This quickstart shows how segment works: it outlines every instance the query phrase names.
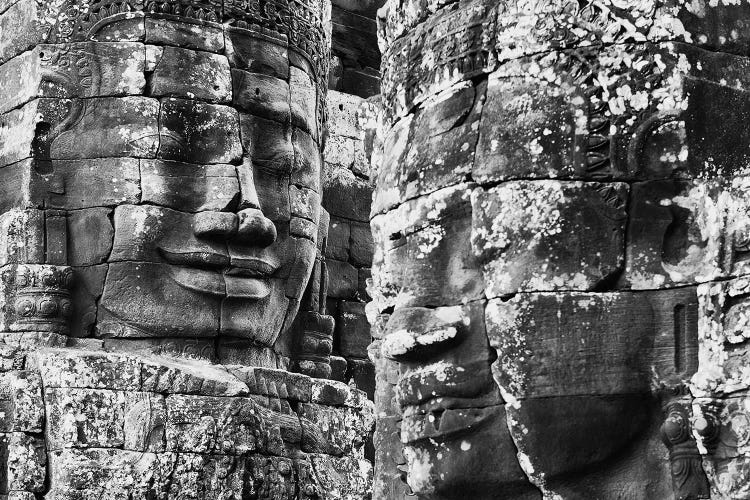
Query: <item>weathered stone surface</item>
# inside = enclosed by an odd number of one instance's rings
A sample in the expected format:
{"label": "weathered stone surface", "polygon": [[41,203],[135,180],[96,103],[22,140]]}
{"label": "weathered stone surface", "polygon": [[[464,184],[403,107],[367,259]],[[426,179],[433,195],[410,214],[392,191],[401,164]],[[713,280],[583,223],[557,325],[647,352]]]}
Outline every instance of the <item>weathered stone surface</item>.
{"label": "weathered stone surface", "polygon": [[[220,299],[204,295],[181,285],[175,278],[179,279],[179,269],[174,269],[168,264],[124,262],[117,262],[110,264],[101,301],[98,309],[97,326],[98,336],[129,337],[133,338],[167,336],[210,337],[219,334]],[[196,275],[197,286],[208,287],[202,275]]]}
{"label": "weathered stone surface", "polygon": [[143,194],[142,202],[189,212],[194,212],[210,210],[220,211],[226,209],[239,193],[240,189],[236,168],[231,165],[197,165],[177,162],[154,160],[141,160],[140,165]]}
{"label": "weathered stone surface", "polygon": [[101,265],[73,268],[74,284],[72,295],[72,316],[70,328],[71,337],[88,337],[93,335],[97,314],[98,301],[103,292],[108,266],[105,264]]}
{"label": "weathered stone surface", "polygon": [[240,142],[239,121],[237,112],[230,107],[182,99],[169,98],[162,101],[162,108],[159,120],[160,140],[158,159],[198,163],[230,163],[238,161],[242,153]]}
{"label": "weathered stone surface", "polygon": [[516,78],[498,77],[493,74],[489,81],[485,105],[483,109],[475,164],[472,173],[475,180],[482,183],[522,178],[545,178],[588,177],[584,167],[586,149],[582,143],[587,129],[576,124],[588,109],[583,109],[587,102],[577,89],[561,89],[531,75]]}
{"label": "weathered stone surface", "polygon": [[336,408],[326,407],[312,403],[303,403],[300,408],[300,417],[309,420],[319,427],[323,432],[327,443],[335,449],[347,454],[364,446],[365,441],[373,429],[374,421],[371,414],[363,413],[351,408]]}
{"label": "weathered stone surface", "polygon": [[[384,140],[384,156],[376,177],[377,189],[373,197],[372,214],[378,214],[393,208],[402,201],[418,197],[463,182],[472,171],[475,159],[475,147],[478,135],[478,125],[485,89],[481,85],[476,88],[472,85],[466,84],[447,91],[443,98],[425,107],[420,113],[399,122],[390,130]],[[456,147],[445,148],[446,143]]]}
{"label": "weathered stone surface", "polygon": [[0,378],[0,384],[3,389],[3,397],[0,401],[0,416],[0,432],[14,432],[41,433],[44,419],[44,409],[42,401],[42,393],[41,380],[38,374],[31,371],[10,371],[2,374]]}
{"label": "weathered stone surface", "polygon": [[342,261],[349,261],[350,232],[350,223],[342,219],[334,218],[330,223],[326,246],[326,257]]}
{"label": "weathered stone surface", "polygon": [[292,170],[290,166],[294,164],[295,158],[295,153],[292,143],[292,134],[291,127],[274,121],[246,114],[240,114],[242,143],[245,153],[255,164],[283,172]]}
{"label": "weathered stone surface", "polygon": [[89,266],[103,263],[108,258],[111,251],[114,234],[114,229],[110,220],[113,210],[105,208],[91,208],[72,212],[67,216],[68,228],[68,264],[75,266]]}
{"label": "weathered stone surface", "polygon": [[346,299],[350,299],[354,298],[356,293],[358,282],[357,270],[350,263],[334,260],[327,260],[327,266],[329,278],[328,291],[328,295],[333,298]]}
{"label": "weathered stone surface", "polygon": [[482,264],[487,296],[494,297],[519,291],[570,290],[590,290],[603,286],[620,272],[624,258],[624,235],[626,214],[627,186],[623,184],[609,184],[545,181],[530,182],[520,181],[505,184],[486,190],[481,188],[472,191],[472,249]]}
{"label": "weathered stone surface", "polygon": [[6,90],[0,98],[0,114],[19,106],[37,97],[59,97],[63,98],[84,97],[97,97],[141,94],[145,87],[143,46],[136,43],[102,43],[86,42],[66,44],[41,44],[0,66],[0,79],[7,85]]}
{"label": "weathered stone surface", "polygon": [[231,98],[231,80],[229,72],[229,64],[226,57],[201,51],[166,46],[157,48],[155,56],[149,63],[151,75],[149,83],[149,91],[151,96],[158,97],[169,96],[223,103],[229,102]]}
{"label": "weathered stone surface", "polygon": [[289,66],[288,51],[286,47],[276,43],[252,36],[245,32],[234,30],[226,30],[226,51],[232,67],[276,77],[286,80],[289,78]]}
{"label": "weathered stone surface", "polygon": [[291,110],[291,120],[293,125],[311,134],[314,138],[318,139],[318,112],[317,108],[318,104],[316,83],[313,80],[306,72],[290,65],[289,87],[291,98],[290,106]]}
{"label": "weathered stone surface", "polygon": [[340,169],[326,171],[323,181],[323,201],[323,205],[331,215],[362,222],[366,222],[369,218],[372,188],[368,182],[355,176],[351,171]]}
{"label": "weathered stone surface", "polygon": [[374,239],[379,242],[373,260],[373,284],[378,293],[373,299],[380,312],[397,301],[405,306],[440,306],[474,300],[483,297],[484,283],[471,247],[470,207],[465,195],[470,186],[462,185],[438,191],[429,196],[408,202],[391,212],[373,217],[372,224]]}
{"label": "weathered stone surface", "polygon": [[[72,116],[67,116],[75,123],[50,137],[49,154],[52,159],[83,159],[128,156],[146,158],[155,157],[159,143],[159,127],[157,120],[159,113],[159,104],[157,100],[144,97],[125,97],[121,98],[99,98],[70,101]],[[57,122],[52,122],[52,126],[58,126]],[[73,116],[79,119],[74,121]]]}
{"label": "weathered stone surface", "polygon": [[3,463],[0,484],[0,494],[10,494],[14,491],[42,492],[45,485],[45,468],[47,459],[44,441],[36,436],[18,432],[0,434],[0,457]]}
{"label": "weathered stone surface", "polygon": [[721,252],[722,245],[716,234],[721,226],[720,218],[723,208],[717,205],[717,197],[721,196],[720,191],[710,184],[694,184],[687,181],[665,180],[634,184],[628,231],[628,246],[626,267],[622,282],[634,289],[654,289],[682,284],[708,281],[722,272]]}
{"label": "weathered stone surface", "polygon": [[351,228],[350,253],[353,263],[357,266],[371,266],[373,258],[374,248],[371,230],[369,224],[357,223],[352,223]]}
{"label": "weathered stone surface", "polygon": [[45,388],[56,388],[105,389],[113,391],[133,391],[154,392],[170,394],[201,394],[209,396],[237,396],[247,394],[248,387],[225,370],[202,362],[156,356],[130,355],[126,353],[113,353],[68,349],[44,349],[32,354],[29,359],[30,367],[39,371],[44,382]]}
{"label": "weathered stone surface", "polygon": [[99,389],[81,389],[67,388],[63,389],[45,388],[46,440],[50,451],[73,447],[84,448],[115,448],[122,447],[124,443],[123,427],[125,406],[125,393],[118,391]]}
{"label": "weathered stone surface", "polygon": [[11,210],[0,215],[0,266],[19,263],[43,263],[45,250],[44,243],[45,233],[43,212],[39,210]]}
{"label": "weathered stone surface", "polygon": [[291,119],[290,96],[289,84],[284,80],[271,76],[236,69],[232,69],[233,104],[242,110],[254,115],[286,124]]}
{"label": "weathered stone surface", "polygon": [[339,352],[346,357],[366,358],[367,354],[367,347],[371,341],[370,328],[365,315],[365,304],[360,302],[342,301],[339,307],[336,323],[335,342]]}
{"label": "weathered stone surface", "polygon": [[647,348],[653,345],[653,329],[654,315],[648,299],[644,294],[622,293],[554,293],[528,294],[522,293],[507,301],[493,299],[487,305],[487,326],[490,343],[498,352],[499,362],[495,369],[495,376],[501,387],[515,398],[612,394],[647,392],[650,373]]}
{"label": "weathered stone surface", "polygon": [[179,47],[186,49],[201,50],[218,53],[222,52],[224,48],[224,34],[219,27],[206,24],[196,24],[178,21],[174,19],[164,19],[149,17],[144,19],[145,27],[145,44],[167,45]]}
{"label": "weathered stone surface", "polygon": [[317,478],[321,486],[321,490],[327,492],[327,497],[333,500],[352,500],[365,497],[369,492],[372,481],[372,465],[367,461],[360,458],[348,457],[336,458],[325,455],[313,455],[311,459]]}
{"label": "weathered stone surface", "polygon": [[72,210],[106,206],[112,206],[129,203],[138,203],[141,199],[141,182],[139,172],[138,160],[134,158],[100,158],[93,160],[55,160],[51,162],[53,173],[51,179],[39,184],[40,197],[48,207]]}

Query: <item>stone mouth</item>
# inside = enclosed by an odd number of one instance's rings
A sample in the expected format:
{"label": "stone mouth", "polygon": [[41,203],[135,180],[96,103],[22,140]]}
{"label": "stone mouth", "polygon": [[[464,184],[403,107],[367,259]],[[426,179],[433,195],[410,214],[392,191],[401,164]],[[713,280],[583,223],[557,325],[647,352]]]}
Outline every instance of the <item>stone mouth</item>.
{"label": "stone mouth", "polygon": [[163,256],[170,265],[170,275],[174,281],[184,288],[201,293],[234,298],[257,299],[262,299],[270,295],[272,288],[270,284],[270,279],[278,269],[278,265],[259,258],[243,258],[229,266],[229,257],[205,252],[192,253],[182,253],[172,252],[160,249]]}
{"label": "stone mouth", "polygon": [[407,445],[412,445],[434,440],[443,441],[475,432],[481,427],[494,419],[501,408],[500,404],[482,407],[450,408],[435,408],[425,413],[415,412],[404,413],[401,426],[401,442]]}
{"label": "stone mouth", "polygon": [[473,432],[481,425],[493,417],[504,402],[496,389],[489,388],[486,392],[479,396],[470,398],[454,397],[436,397],[417,405],[408,405],[403,407],[402,414],[402,442],[406,444],[415,443],[429,439],[444,439],[457,435]]}

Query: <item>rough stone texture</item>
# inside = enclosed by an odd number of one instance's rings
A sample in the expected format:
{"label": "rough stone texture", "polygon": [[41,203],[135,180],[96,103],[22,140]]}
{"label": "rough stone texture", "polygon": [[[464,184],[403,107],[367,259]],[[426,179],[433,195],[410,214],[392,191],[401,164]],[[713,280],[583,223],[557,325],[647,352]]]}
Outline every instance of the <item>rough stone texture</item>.
{"label": "rough stone texture", "polygon": [[[180,3],[0,1],[0,407],[0,497],[9,500],[89,500],[93,498],[254,499],[278,500],[363,499],[371,497],[373,408],[365,393],[331,377],[372,386],[365,345],[370,341],[359,271],[371,266],[372,243],[365,232],[371,192],[363,131],[356,114],[361,99],[338,95],[343,104],[330,129],[353,147],[335,165],[357,179],[350,187],[348,177],[330,189],[323,148],[330,106],[327,99],[332,25],[330,1],[307,0],[251,3],[198,0]],[[338,18],[336,46],[346,47],[345,39],[375,42],[375,6]],[[368,94],[377,86],[378,49],[349,52],[347,86],[366,80]],[[326,268],[329,215],[320,202],[327,191],[345,230],[336,253],[345,271],[337,275]],[[329,290],[349,303],[344,330],[335,330],[335,319],[326,308]],[[353,242],[349,226],[358,223]]]}
{"label": "rough stone texture", "polygon": [[[375,248],[367,314],[375,340],[367,351],[376,369],[375,498],[549,499],[616,498],[738,499],[747,497],[747,307],[747,139],[747,38],[736,27],[750,19],[747,3],[622,2],[605,6],[592,2],[499,3],[488,0],[414,3],[388,0],[378,13],[383,93],[375,140],[366,144],[375,183],[371,219]],[[340,138],[328,146],[337,166],[354,154],[353,144]]]}

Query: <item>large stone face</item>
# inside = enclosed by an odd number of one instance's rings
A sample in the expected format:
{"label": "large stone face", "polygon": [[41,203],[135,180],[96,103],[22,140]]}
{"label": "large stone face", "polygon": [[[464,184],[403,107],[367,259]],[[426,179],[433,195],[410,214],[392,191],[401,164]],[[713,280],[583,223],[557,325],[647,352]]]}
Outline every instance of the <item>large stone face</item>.
{"label": "large stone face", "polygon": [[[409,489],[424,499],[475,498],[746,498],[746,396],[747,196],[746,86],[747,38],[732,29],[749,19],[745,5],[623,2],[603,8],[594,2],[537,2],[533,5],[473,0],[464,2],[387,2],[378,14],[382,64],[382,114],[373,155],[376,181],[371,220],[375,245],[368,312],[375,341],[368,351],[376,367],[377,443],[375,491],[381,498],[406,498]],[[493,454],[484,446],[496,442]]]}
{"label": "large stone face", "polygon": [[[330,216],[321,206],[331,26],[330,1],[244,3],[195,0],[179,4],[40,2],[0,2],[0,326],[0,495],[4,499],[178,498],[211,499],[362,499],[369,496],[373,468],[365,456],[374,423],[372,405],[362,392],[330,379],[335,319],[326,312],[329,275],[324,258]],[[370,266],[372,242],[364,236],[355,250],[347,285],[335,283],[351,303],[344,327],[360,333],[340,349],[360,361],[359,374],[367,373],[366,346],[370,339],[361,301],[360,269]],[[364,235],[369,209],[366,196],[349,202],[357,209],[358,235]],[[357,172],[365,172],[362,140],[358,135]]]}

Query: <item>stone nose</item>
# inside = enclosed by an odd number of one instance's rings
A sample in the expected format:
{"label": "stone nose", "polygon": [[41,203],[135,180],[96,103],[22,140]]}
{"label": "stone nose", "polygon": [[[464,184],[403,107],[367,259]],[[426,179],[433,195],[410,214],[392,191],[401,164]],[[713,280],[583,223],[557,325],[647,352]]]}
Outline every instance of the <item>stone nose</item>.
{"label": "stone nose", "polygon": [[193,230],[196,237],[204,239],[217,239],[230,240],[238,244],[264,248],[274,243],[277,237],[277,232],[275,226],[271,220],[264,216],[261,210],[254,208],[246,208],[237,213],[221,212],[201,212],[194,215]]}
{"label": "stone nose", "polygon": [[269,246],[275,242],[277,235],[275,226],[271,220],[266,217],[259,209],[253,208],[247,208],[242,210],[237,214],[238,218],[238,229],[235,239],[240,243],[264,248]]}

